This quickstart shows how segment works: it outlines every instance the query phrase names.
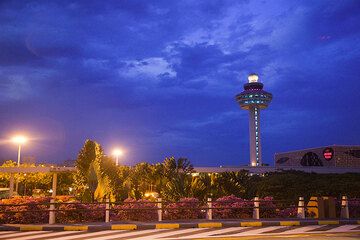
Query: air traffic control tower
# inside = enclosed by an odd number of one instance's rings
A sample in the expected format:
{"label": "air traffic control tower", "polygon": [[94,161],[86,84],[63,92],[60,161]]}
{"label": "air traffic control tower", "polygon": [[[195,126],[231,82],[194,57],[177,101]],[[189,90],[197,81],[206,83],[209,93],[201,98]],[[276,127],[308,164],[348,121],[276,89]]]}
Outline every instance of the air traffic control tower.
{"label": "air traffic control tower", "polygon": [[244,91],[237,95],[236,94],[236,99],[242,109],[249,111],[249,125],[250,159],[250,165],[255,167],[256,166],[262,166],[261,142],[260,133],[260,110],[267,108],[272,99],[272,94],[267,92],[263,90],[263,83],[259,82],[259,78],[257,74],[250,74],[248,77],[248,83],[244,84]]}

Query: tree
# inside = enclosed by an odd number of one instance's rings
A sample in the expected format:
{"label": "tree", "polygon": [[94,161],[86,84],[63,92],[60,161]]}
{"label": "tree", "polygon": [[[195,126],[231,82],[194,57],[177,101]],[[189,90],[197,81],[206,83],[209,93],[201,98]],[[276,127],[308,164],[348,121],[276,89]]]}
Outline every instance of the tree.
{"label": "tree", "polygon": [[224,196],[229,195],[234,195],[238,197],[244,197],[245,193],[247,189],[248,182],[249,180],[248,171],[240,171],[238,172],[224,172],[219,174],[218,181],[218,185],[221,190],[221,194]]}
{"label": "tree", "polygon": [[184,158],[180,158],[176,160],[173,156],[165,159],[163,163],[164,167],[164,176],[167,180],[166,187],[162,191],[162,195],[167,199],[174,201],[176,201],[183,197],[189,197],[192,195],[191,193],[192,175],[191,175],[194,171],[192,166],[188,159]]}
{"label": "tree", "polygon": [[74,186],[76,190],[81,196],[84,200],[88,200],[95,201],[95,192],[97,188],[100,181],[101,181],[100,166],[101,160],[103,156],[103,149],[97,142],[87,139],[83,147],[79,153],[75,164],[77,169],[76,173],[74,176]]}

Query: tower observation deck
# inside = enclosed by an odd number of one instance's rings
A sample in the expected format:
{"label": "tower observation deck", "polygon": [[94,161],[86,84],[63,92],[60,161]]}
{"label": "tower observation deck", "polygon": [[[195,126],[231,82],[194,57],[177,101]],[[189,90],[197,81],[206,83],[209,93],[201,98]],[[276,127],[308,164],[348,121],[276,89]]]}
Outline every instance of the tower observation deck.
{"label": "tower observation deck", "polygon": [[260,110],[267,108],[270,103],[272,99],[272,94],[267,92],[263,90],[263,83],[259,82],[259,78],[257,74],[250,74],[248,77],[248,83],[244,84],[244,91],[237,95],[236,94],[236,99],[242,109],[249,111],[249,125],[250,159],[250,166],[261,166],[262,164],[261,144],[260,131]]}

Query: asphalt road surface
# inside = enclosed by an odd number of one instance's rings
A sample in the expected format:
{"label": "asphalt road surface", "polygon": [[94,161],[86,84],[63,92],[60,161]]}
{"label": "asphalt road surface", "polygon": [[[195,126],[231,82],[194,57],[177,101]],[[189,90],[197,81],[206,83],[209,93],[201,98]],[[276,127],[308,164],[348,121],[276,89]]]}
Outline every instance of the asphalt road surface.
{"label": "asphalt road surface", "polygon": [[300,239],[360,239],[360,225],[314,225],[312,226],[280,226],[258,227],[240,227],[218,228],[208,228],[168,229],[134,230],[133,231],[123,230],[112,230],[92,232],[88,231],[61,231],[57,232],[53,231],[0,231],[0,240],[8,240],[12,239],[21,240],[44,240],[48,239],[63,240],[85,240],[92,239],[96,240],[135,239],[140,240],[159,239],[164,240],[187,239],[220,239],[225,240],[248,239]]}

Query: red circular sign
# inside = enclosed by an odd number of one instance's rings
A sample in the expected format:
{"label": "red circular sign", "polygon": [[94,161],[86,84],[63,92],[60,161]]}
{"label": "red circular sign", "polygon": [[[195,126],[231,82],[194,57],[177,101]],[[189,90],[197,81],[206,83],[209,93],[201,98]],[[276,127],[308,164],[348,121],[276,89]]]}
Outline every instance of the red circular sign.
{"label": "red circular sign", "polygon": [[327,160],[329,161],[333,158],[334,152],[332,148],[325,148],[323,151],[323,157]]}

